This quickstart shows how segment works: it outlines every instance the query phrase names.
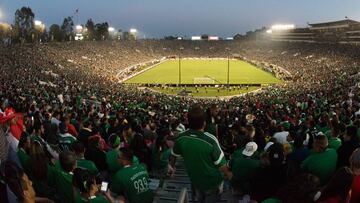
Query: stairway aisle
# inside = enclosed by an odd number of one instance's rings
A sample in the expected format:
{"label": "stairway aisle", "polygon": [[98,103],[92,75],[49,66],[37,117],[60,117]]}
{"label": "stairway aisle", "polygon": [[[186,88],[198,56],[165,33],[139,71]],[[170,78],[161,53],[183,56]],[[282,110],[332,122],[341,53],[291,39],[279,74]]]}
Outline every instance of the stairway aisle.
{"label": "stairway aisle", "polygon": [[[179,158],[176,162],[176,169],[175,173],[173,177],[169,177],[165,179],[162,187],[158,189],[158,190],[154,199],[154,202],[159,203],[177,203],[181,192],[184,188],[186,188],[187,194],[187,198],[188,202],[196,202],[198,201],[193,201],[192,196],[191,182],[186,172],[186,171],[183,159]],[[225,191],[222,195],[220,200],[217,202],[222,203],[230,203],[232,199],[231,191]]]}

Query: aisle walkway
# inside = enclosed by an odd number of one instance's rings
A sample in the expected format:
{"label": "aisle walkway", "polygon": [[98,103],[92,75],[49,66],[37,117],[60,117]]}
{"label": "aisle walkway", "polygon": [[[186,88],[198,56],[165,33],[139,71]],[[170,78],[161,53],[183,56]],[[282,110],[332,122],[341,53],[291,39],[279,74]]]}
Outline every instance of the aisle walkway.
{"label": "aisle walkway", "polygon": [[[182,192],[187,194],[183,195],[183,199],[184,198],[182,202],[197,202],[196,199],[193,201],[192,193],[191,184],[190,180],[186,172],[183,160],[181,159],[177,159],[176,164],[176,171],[173,177],[168,177],[170,178],[165,179],[164,183],[161,189],[158,190],[156,196],[154,200],[154,202],[159,203],[175,203],[179,201],[181,191]],[[221,203],[228,203],[233,202],[232,199],[231,191],[226,191],[222,194],[220,201],[217,202]]]}

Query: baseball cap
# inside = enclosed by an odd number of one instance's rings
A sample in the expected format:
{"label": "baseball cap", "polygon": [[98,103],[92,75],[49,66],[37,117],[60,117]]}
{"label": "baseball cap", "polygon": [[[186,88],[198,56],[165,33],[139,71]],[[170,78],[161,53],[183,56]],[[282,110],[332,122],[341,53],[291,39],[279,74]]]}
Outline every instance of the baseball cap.
{"label": "baseball cap", "polygon": [[248,142],[246,145],[245,149],[242,152],[243,155],[247,156],[251,156],[257,151],[258,145],[254,142]]}

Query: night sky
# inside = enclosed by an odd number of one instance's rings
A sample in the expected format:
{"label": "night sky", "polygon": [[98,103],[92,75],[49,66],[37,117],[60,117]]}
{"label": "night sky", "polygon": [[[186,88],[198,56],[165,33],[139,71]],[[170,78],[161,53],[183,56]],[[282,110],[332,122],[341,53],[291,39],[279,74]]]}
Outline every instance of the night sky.
{"label": "night sky", "polygon": [[345,16],[355,20],[360,20],[360,0],[0,0],[0,21],[13,22],[15,10],[24,6],[30,6],[33,10],[37,19],[43,21],[48,27],[54,23],[61,24],[64,17],[73,15],[76,9],[79,9],[79,17],[74,19],[75,23],[80,23],[84,24],[88,18],[92,18],[96,22],[102,22],[107,21],[113,27],[118,29],[127,30],[132,27],[137,28],[141,37],[162,37],[168,35],[174,35],[187,36],[204,34],[217,35],[224,37],[232,36],[237,33],[241,33],[265,26],[270,26],[276,23],[293,23],[300,27],[306,26],[306,22],[319,22],[345,19]]}

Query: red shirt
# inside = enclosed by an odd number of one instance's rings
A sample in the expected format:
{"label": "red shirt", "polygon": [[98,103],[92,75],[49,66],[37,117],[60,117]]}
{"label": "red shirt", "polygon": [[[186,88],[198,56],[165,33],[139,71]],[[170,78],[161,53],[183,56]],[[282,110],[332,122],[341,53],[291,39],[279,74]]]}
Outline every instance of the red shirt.
{"label": "red shirt", "polygon": [[360,175],[359,175],[357,176],[356,176],[352,184],[351,189],[349,193],[348,201],[346,202],[351,203],[359,203],[360,201]]}
{"label": "red shirt", "polygon": [[76,129],[73,124],[68,124],[67,126],[68,130],[68,134],[69,133],[75,137],[77,137],[78,133],[77,133]]}

